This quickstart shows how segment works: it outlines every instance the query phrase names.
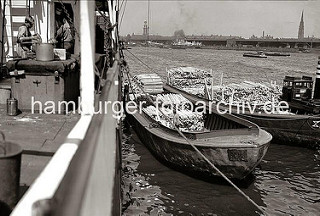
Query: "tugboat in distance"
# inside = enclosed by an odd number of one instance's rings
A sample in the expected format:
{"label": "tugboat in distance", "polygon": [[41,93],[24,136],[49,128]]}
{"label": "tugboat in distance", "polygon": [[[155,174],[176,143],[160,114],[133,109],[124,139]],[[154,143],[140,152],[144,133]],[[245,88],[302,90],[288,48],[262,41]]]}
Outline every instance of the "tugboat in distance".
{"label": "tugboat in distance", "polygon": [[263,51],[259,51],[257,52],[247,52],[243,54],[243,57],[247,57],[262,58],[267,58],[267,57]]}
{"label": "tugboat in distance", "polygon": [[286,53],[276,52],[266,52],[265,55],[268,56],[283,56],[287,57],[290,56],[290,53]]}

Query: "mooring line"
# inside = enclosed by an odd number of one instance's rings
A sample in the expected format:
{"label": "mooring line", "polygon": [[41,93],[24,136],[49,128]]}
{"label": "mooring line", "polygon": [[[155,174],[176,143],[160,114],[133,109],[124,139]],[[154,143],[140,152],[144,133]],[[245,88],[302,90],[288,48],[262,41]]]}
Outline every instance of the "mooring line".
{"label": "mooring line", "polygon": [[155,73],[157,72],[153,72],[155,71],[149,66],[145,63],[139,58],[131,52],[129,50],[125,50],[128,52],[132,55],[141,63],[148,68],[151,72]]}

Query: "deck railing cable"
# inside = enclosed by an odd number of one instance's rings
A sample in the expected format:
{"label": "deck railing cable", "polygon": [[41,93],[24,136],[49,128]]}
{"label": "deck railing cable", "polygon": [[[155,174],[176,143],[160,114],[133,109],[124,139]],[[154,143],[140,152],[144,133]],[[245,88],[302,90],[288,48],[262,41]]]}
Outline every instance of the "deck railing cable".
{"label": "deck railing cable", "polygon": [[151,72],[156,73],[153,68],[152,68],[141,60],[141,59],[128,50],[125,50],[129,53],[137,60],[143,65],[148,68]]}
{"label": "deck railing cable", "polygon": [[126,9],[127,1],[128,0],[124,0],[122,3],[119,12],[121,10],[123,2],[125,1],[124,9],[123,10],[120,21],[119,26],[120,29],[121,27],[122,22],[124,15]]}
{"label": "deck railing cable", "polygon": [[[1,10],[3,10],[2,14],[3,12],[2,16],[3,14],[2,18],[1,35],[1,58],[0,62],[1,60],[0,71],[2,72],[3,63],[4,47],[4,37],[5,23],[5,19],[6,13],[5,15],[6,11],[5,13],[6,4],[6,0],[4,0],[3,3],[3,9]],[[1,5],[1,1],[0,3]]]}
{"label": "deck railing cable", "polygon": [[[189,139],[179,130],[172,120],[159,109],[153,101],[151,97],[145,92],[141,86],[137,83],[140,88],[147,98],[158,110],[173,127],[179,134],[195,151],[221,176],[232,186],[245,198],[255,206],[262,214],[266,215],[266,213],[264,209],[256,203],[238,187],[223,173],[200,151],[195,145],[191,143]],[[133,78],[131,74],[129,72],[129,68],[127,71],[129,77]],[[142,60],[141,60],[133,54],[134,53],[128,52],[130,53],[142,62]],[[145,63],[142,64],[146,65]],[[133,89],[132,90],[134,93]]]}

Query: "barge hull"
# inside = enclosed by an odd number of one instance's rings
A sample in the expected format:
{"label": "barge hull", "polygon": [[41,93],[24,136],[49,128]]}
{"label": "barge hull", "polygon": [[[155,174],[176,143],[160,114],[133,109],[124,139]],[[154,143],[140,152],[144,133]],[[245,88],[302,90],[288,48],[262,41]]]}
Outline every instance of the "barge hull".
{"label": "barge hull", "polygon": [[[143,125],[132,115],[128,115],[128,120],[140,139],[156,158],[173,168],[180,170],[188,174],[192,174],[197,173],[209,177],[214,177],[221,176],[198,154],[197,154],[191,146],[185,143],[181,143],[173,141],[168,137],[161,137],[150,131],[157,129],[151,129]],[[242,147],[244,148],[234,147],[236,148],[221,146],[222,147],[202,146],[196,146],[223,174],[232,179],[243,179],[252,172],[255,167],[259,164],[266,153],[270,142],[267,143],[258,147]],[[238,153],[237,158],[231,158],[230,154],[233,150]],[[246,155],[239,155],[240,152],[244,153]]]}

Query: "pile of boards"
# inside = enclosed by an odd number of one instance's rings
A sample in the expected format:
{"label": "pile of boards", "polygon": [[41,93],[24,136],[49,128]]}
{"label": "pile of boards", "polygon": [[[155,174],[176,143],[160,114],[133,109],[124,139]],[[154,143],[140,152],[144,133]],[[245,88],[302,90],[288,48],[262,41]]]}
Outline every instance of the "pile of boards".
{"label": "pile of boards", "polygon": [[168,70],[167,71],[167,83],[172,86],[174,87],[195,95],[202,97],[204,96],[204,85],[205,79],[212,77],[211,73],[207,71],[200,69],[192,67],[178,67],[176,68],[172,68]]}
{"label": "pile of boards", "polygon": [[191,104],[191,103],[188,99],[184,97],[180,94],[166,93],[168,94],[158,94],[156,98],[156,102],[158,102],[158,105],[161,106],[168,107],[168,108],[181,110],[182,109],[189,109],[191,108],[187,105]]}
{"label": "pile of boards", "polygon": [[184,91],[190,94],[196,95],[200,97],[207,98],[214,101],[223,101],[229,104],[237,105],[243,103],[253,105],[254,103],[257,107],[262,106],[268,102],[272,102],[276,104],[280,102],[280,97],[282,93],[282,87],[278,85],[269,83],[257,83],[249,81],[245,81],[239,84],[231,84],[220,86],[211,86],[213,77],[212,73],[204,70],[191,67],[180,67],[167,70],[167,80],[168,84],[176,88]]}
{"label": "pile of boards", "polygon": [[[204,131],[204,118],[202,113],[193,112],[188,105],[190,101],[179,94],[158,94],[155,100],[158,101],[158,105],[157,109],[154,105],[149,105],[142,109],[146,114],[156,121],[169,128],[173,129],[174,127],[172,124],[174,116],[173,109],[175,109],[177,114],[179,118],[179,122],[178,127],[181,131],[185,132]],[[164,116],[166,114],[167,118]]]}
{"label": "pile of boards", "polygon": [[[135,75],[133,78],[134,84],[132,85],[135,85],[134,88],[138,88],[140,87],[145,93],[154,94],[162,93],[163,91],[163,82],[159,75],[155,74],[142,74],[138,75]],[[135,90],[139,91],[138,89]]]}
{"label": "pile of boards", "polygon": [[200,69],[192,67],[179,67],[175,68],[172,68],[168,70],[167,69],[167,73],[168,77],[172,78],[176,78],[178,79],[182,78],[187,79],[202,79],[206,78],[211,77],[211,73],[207,71]]}
{"label": "pile of boards", "polygon": [[211,96],[211,100],[216,101],[225,101],[226,103],[237,104],[246,103],[259,105],[263,105],[269,102],[279,103],[281,94],[282,94],[282,90],[280,86],[274,84],[266,83],[258,83],[247,81],[245,81],[239,84],[230,84],[223,86],[213,86],[213,92],[210,85],[208,92],[212,94]]}

